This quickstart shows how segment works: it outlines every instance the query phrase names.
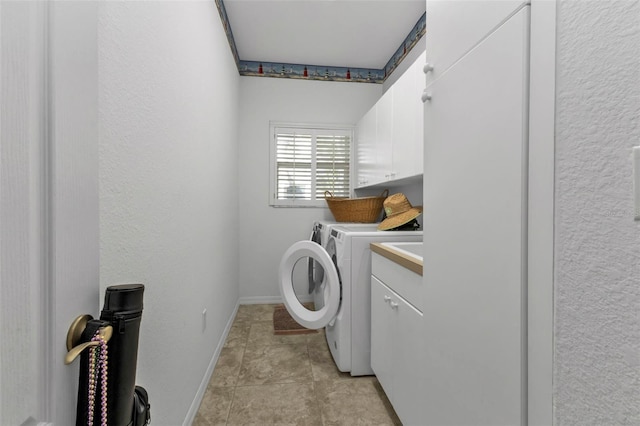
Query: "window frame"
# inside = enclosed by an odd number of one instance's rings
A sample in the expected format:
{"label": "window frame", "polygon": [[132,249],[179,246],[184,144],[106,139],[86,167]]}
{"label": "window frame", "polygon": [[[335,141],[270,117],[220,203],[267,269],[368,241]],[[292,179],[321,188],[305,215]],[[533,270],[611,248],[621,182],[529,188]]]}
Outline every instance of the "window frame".
{"label": "window frame", "polygon": [[[304,123],[278,122],[270,122],[269,131],[270,149],[269,162],[269,206],[274,207],[322,208],[328,208],[326,201],[322,198],[313,200],[297,199],[277,199],[277,191],[278,193],[277,182],[278,163],[277,154],[277,143],[276,136],[278,129],[299,130],[302,132],[309,131],[309,132],[320,131],[335,132],[336,134],[347,133],[349,137],[349,173],[348,192],[351,196],[353,189],[354,170],[353,163],[354,159],[355,129],[355,125],[341,124],[326,124]],[[316,159],[316,148],[315,141],[312,145],[312,152],[314,163]],[[315,186],[316,174],[312,176],[313,185]]]}

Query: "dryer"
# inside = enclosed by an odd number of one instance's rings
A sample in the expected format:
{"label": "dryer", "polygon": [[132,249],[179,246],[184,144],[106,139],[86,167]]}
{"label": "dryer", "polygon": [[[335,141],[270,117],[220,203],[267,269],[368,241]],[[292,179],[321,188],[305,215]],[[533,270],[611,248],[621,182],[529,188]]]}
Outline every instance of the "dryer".
{"label": "dryer", "polygon": [[[330,235],[331,228],[337,226],[348,226],[351,228],[358,228],[364,230],[369,230],[373,231],[377,230],[377,223],[349,223],[324,220],[314,222],[310,238],[310,240],[326,248]],[[314,294],[314,289],[319,288],[324,279],[324,268],[311,256],[308,260],[308,280],[309,294],[313,296],[313,300],[317,309],[319,309],[323,306],[322,297],[318,294]]]}
{"label": "dryer", "polygon": [[[312,295],[314,304],[319,309],[322,307],[323,303],[322,297],[314,293],[314,289],[319,289],[324,279],[324,269],[320,263],[313,257],[308,257],[308,283],[309,295]],[[331,227],[342,224],[340,222],[324,220],[314,222],[310,238],[311,241],[316,243],[325,248],[329,239]]]}
{"label": "dryer", "polygon": [[[422,241],[423,231],[377,231],[377,224],[336,224],[330,226],[329,237],[324,247],[309,240],[296,242],[286,251],[282,258],[279,269],[279,284],[284,303],[289,313],[299,324],[312,329],[325,328],[326,339],[334,360],[339,370],[356,376],[373,374],[370,364],[370,328],[371,266],[370,243],[378,242]],[[313,290],[316,311],[311,311],[302,305],[295,293],[293,283],[293,268],[297,262],[306,257],[311,258],[323,268],[324,274],[322,281]]]}

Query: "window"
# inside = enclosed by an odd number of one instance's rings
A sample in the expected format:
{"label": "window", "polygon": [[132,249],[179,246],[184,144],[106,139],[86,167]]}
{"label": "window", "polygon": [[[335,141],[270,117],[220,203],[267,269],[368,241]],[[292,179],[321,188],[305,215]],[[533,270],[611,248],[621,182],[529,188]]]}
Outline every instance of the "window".
{"label": "window", "polygon": [[335,127],[271,124],[271,130],[271,199],[270,204],[274,206],[325,207],[325,191],[329,191],[336,197],[350,197],[350,171],[351,145],[353,130],[348,127]]}

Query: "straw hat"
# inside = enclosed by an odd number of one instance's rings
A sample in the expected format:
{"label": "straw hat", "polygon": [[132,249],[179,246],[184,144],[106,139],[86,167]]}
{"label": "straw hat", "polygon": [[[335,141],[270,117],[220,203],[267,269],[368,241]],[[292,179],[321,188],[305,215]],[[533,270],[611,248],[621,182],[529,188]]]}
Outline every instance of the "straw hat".
{"label": "straw hat", "polygon": [[417,217],[422,213],[422,207],[413,207],[403,193],[396,193],[386,198],[383,205],[386,217],[378,226],[378,230],[388,230],[396,228],[405,224],[411,221]]}

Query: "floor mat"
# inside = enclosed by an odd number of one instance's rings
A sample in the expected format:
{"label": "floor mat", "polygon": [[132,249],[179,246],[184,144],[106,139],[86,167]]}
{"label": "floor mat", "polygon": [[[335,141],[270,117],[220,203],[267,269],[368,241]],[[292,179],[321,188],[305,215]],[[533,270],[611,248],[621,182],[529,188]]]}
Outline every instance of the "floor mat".
{"label": "floor mat", "polygon": [[[290,315],[282,303],[274,308],[273,318],[274,334],[277,335],[304,334],[317,333],[317,330],[308,329],[297,323]],[[303,304],[308,308],[312,308],[313,304]]]}

